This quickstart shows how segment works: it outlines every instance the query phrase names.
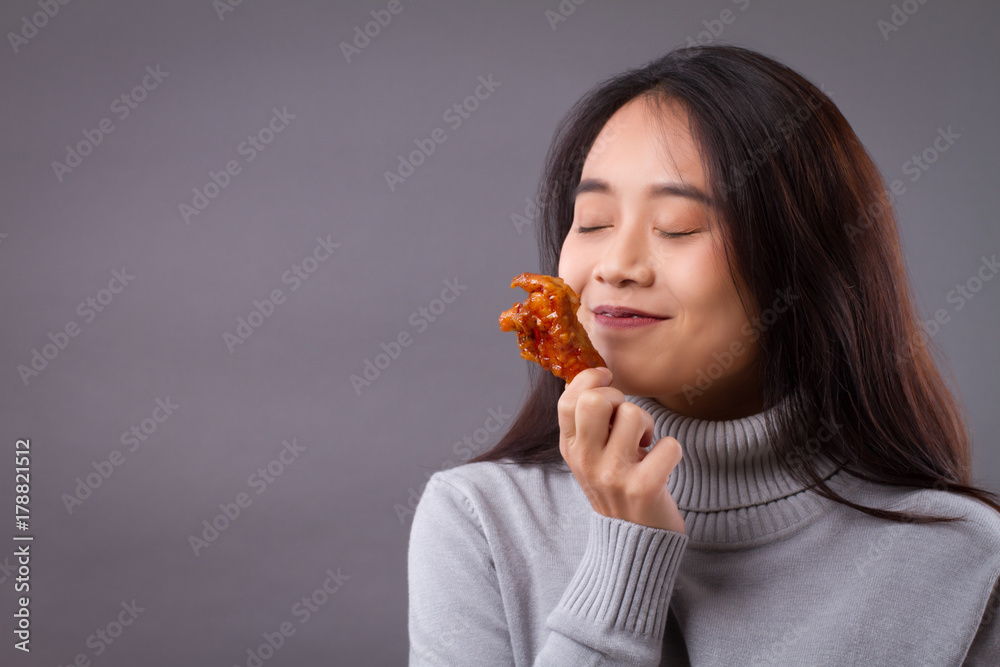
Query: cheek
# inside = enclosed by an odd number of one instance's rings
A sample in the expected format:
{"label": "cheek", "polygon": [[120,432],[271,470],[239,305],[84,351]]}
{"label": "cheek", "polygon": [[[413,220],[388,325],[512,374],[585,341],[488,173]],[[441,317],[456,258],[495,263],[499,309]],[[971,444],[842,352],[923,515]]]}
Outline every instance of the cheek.
{"label": "cheek", "polygon": [[671,266],[672,283],[677,286],[675,292],[681,307],[682,321],[685,335],[693,346],[707,352],[727,348],[734,341],[743,341],[746,337],[741,331],[747,319],[727,267],[717,249],[708,246],[679,259]]}
{"label": "cheek", "polygon": [[701,313],[717,315],[730,310],[735,302],[738,308],[738,298],[727,269],[720,261],[716,250],[707,244],[700,247],[691,248],[688,252],[676,254],[662,265],[677,298],[684,311],[692,316]]}
{"label": "cheek", "polygon": [[587,256],[568,238],[562,246],[558,267],[558,277],[565,281],[577,294],[581,294],[590,273]]}

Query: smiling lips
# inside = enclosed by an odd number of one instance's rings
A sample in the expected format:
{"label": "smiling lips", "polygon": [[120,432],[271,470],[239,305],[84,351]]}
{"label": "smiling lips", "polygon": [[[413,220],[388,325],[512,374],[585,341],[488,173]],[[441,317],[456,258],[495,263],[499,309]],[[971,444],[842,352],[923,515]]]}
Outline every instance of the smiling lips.
{"label": "smiling lips", "polygon": [[[588,368],[606,366],[605,361],[594,347],[576,314],[581,306],[579,297],[570,286],[558,277],[531,273],[522,273],[511,282],[511,287],[521,287],[529,293],[524,302],[515,304],[499,316],[500,330],[515,332],[522,358],[537,363],[568,383],[579,373]],[[603,304],[592,309],[597,324],[616,329],[627,329],[640,327],[671,319],[671,316],[660,316],[625,306]]]}
{"label": "smiling lips", "polygon": [[651,325],[670,318],[657,316],[643,311],[621,306],[600,305],[593,309],[596,322],[606,327],[618,329],[627,329]]}

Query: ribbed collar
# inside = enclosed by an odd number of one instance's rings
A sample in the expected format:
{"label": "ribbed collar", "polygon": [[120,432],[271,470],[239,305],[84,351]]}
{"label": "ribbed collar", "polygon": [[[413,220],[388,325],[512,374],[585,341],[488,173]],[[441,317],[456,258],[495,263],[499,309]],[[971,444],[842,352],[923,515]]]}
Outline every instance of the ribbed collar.
{"label": "ribbed collar", "polygon": [[[775,433],[767,418],[789,408],[790,397],[768,410],[739,419],[718,421],[697,419],[676,413],[652,398],[627,395],[625,399],[649,411],[655,420],[653,443],[666,436],[677,438],[683,449],[683,458],[668,478],[668,489],[685,518],[686,531],[693,546],[716,549],[741,548],[777,539],[798,528],[830,507],[832,502],[810,490],[779,465],[772,443]],[[822,477],[828,478],[838,470],[837,465],[820,451],[814,458]],[[828,482],[839,491],[845,476],[842,472]],[[816,441],[822,447],[822,436]]]}

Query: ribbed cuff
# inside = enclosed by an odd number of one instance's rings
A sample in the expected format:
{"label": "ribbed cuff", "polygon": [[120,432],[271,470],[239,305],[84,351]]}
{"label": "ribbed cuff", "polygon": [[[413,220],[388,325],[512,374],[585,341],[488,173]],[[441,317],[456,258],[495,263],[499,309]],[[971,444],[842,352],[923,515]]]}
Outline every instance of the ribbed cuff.
{"label": "ribbed cuff", "polygon": [[549,628],[599,650],[626,649],[616,638],[622,633],[642,635],[643,639],[655,644],[657,649],[665,631],[667,609],[677,571],[688,541],[687,534],[645,526],[621,519],[607,517],[594,511],[591,516],[587,546],[582,559],[562,598],[547,620]]}

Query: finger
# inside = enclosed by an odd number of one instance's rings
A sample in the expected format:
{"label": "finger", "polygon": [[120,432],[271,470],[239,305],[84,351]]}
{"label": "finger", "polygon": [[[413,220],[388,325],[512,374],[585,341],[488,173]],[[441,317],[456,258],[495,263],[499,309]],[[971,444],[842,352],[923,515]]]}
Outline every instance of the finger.
{"label": "finger", "polygon": [[652,439],[654,420],[648,412],[639,406],[629,402],[623,402],[617,408],[601,466],[606,470],[620,472],[632,467],[647,455],[640,447],[647,445]]}
{"label": "finger", "polygon": [[581,393],[586,390],[609,385],[611,381],[611,371],[604,367],[596,369],[587,369],[579,373],[566,387],[559,399],[557,405],[557,412],[560,431],[560,447],[563,443],[573,441],[576,437],[576,402]]}
{"label": "finger", "polygon": [[597,387],[583,392],[577,400],[575,419],[576,436],[570,445],[576,452],[578,459],[584,466],[595,464],[599,461],[608,440],[615,411],[625,400],[624,394],[619,390],[609,387]]}
{"label": "finger", "polygon": [[664,437],[657,441],[640,463],[635,472],[638,481],[648,485],[657,486],[665,486],[670,474],[683,458],[683,449],[679,441],[672,437]]}

